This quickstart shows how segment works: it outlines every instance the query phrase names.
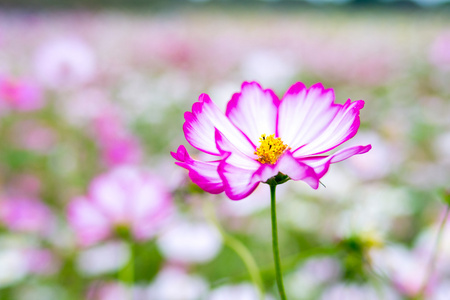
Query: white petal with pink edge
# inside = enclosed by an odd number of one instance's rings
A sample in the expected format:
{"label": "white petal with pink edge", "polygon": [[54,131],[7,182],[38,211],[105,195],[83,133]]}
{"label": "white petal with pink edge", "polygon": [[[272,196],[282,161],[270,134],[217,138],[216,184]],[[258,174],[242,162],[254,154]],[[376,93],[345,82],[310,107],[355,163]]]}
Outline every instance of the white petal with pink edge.
{"label": "white petal with pink edge", "polygon": [[222,178],[218,175],[218,169],[219,161],[204,162],[192,159],[185,147],[182,145],[180,145],[176,153],[171,151],[171,155],[177,160],[176,164],[188,170],[189,170],[189,176],[194,183],[204,190],[215,195],[224,191],[224,187]]}
{"label": "white petal with pink edge", "polygon": [[296,159],[312,167],[317,174],[319,179],[325,175],[328,170],[330,164],[339,162],[358,154],[362,154],[367,152],[371,149],[371,145],[364,146],[355,146],[346,148],[339,151],[329,156],[323,156],[311,157],[300,159]]}
{"label": "white petal with pink edge", "polygon": [[351,138],[355,135],[360,125],[359,114],[360,109],[364,107],[364,101],[360,100],[352,102],[349,100],[343,105],[342,105],[337,113],[331,121],[324,129],[324,130],[309,143],[293,151],[294,157],[299,158],[299,157],[324,153],[335,148]]}
{"label": "white petal with pink edge", "polygon": [[199,101],[192,106],[192,112],[185,112],[185,121],[183,128],[187,141],[194,147],[203,152],[214,155],[219,155],[219,151],[216,147],[214,133],[216,129],[220,130],[223,134],[235,144],[244,152],[250,154],[254,151],[254,148],[248,140],[230,121],[225,115],[211,100],[208,95],[203,94],[199,97]]}
{"label": "white petal with pink edge", "polygon": [[259,139],[262,134],[270,135],[276,133],[276,126],[277,110],[279,103],[277,96],[270,90],[263,90],[259,84],[255,82],[244,82],[242,85],[241,92],[234,94],[227,106],[226,114],[236,127],[240,129],[250,140],[256,147],[259,143]]}
{"label": "white petal with pink edge", "polygon": [[314,188],[318,188],[319,180],[313,168],[302,162],[295,159],[289,151],[282,155],[279,159],[276,164],[261,164],[260,168],[254,173],[253,177],[255,180],[265,182],[269,179],[275,176],[279,173],[289,176],[290,179],[295,180],[300,180],[304,181]]}
{"label": "white petal with pink edge", "polygon": [[254,172],[255,171],[237,167],[233,165],[229,164],[225,161],[222,161],[219,166],[219,171],[224,183],[225,192],[228,197],[233,200],[240,200],[248,196],[255,190],[258,185],[260,181],[253,178]]}
{"label": "white petal with pink edge", "polygon": [[290,152],[286,152],[280,159],[277,164],[278,164],[278,168],[279,172],[287,175],[293,180],[300,180],[304,181],[312,187],[312,188],[317,189],[319,183],[319,179],[313,168],[299,161],[295,160],[295,159]]}
{"label": "white petal with pink edge", "polygon": [[261,163],[247,156],[241,152],[224,136],[220,132],[216,130],[216,139],[217,147],[221,152],[221,154],[227,156],[219,163],[218,172],[223,181],[226,195],[233,200],[239,200],[244,198],[250,194],[256,188],[260,181],[258,178],[255,178],[254,173],[260,168]]}
{"label": "white petal with pink edge", "polygon": [[331,122],[337,113],[339,108],[338,106],[333,104],[334,98],[334,93],[332,89],[325,90],[321,84],[316,84],[308,89],[300,82],[291,86],[284,96],[279,106],[277,134],[281,137],[283,141],[287,144],[294,150],[313,141]]}

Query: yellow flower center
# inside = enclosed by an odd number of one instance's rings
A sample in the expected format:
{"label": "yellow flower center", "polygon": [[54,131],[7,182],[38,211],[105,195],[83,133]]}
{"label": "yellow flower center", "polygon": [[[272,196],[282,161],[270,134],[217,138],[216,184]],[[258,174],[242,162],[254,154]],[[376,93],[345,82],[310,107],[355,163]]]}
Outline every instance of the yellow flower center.
{"label": "yellow flower center", "polygon": [[264,164],[275,164],[280,156],[281,156],[288,147],[287,144],[286,146],[278,136],[276,139],[274,134],[267,136],[263,133],[260,140],[260,145],[254,153],[258,156],[257,162],[258,161]]}

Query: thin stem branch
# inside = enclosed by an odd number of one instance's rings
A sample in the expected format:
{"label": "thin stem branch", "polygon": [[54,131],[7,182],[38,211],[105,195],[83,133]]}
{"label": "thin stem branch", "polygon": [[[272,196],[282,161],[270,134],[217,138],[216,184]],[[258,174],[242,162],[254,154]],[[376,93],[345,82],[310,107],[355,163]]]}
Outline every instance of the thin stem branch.
{"label": "thin stem branch", "polygon": [[272,232],[272,240],[274,260],[275,263],[276,279],[279,293],[282,300],[287,300],[286,296],[283,283],[281,267],[279,251],[278,242],[277,224],[276,207],[276,185],[270,185],[271,201],[271,210]]}
{"label": "thin stem branch", "polygon": [[204,207],[205,213],[208,217],[209,221],[218,229],[221,234],[225,244],[237,254],[241,259],[244,263],[254,285],[257,287],[260,300],[264,300],[264,287],[260,272],[256,263],[251,253],[245,245],[237,239],[230,235],[226,233],[222,227],[217,219],[213,208],[211,204],[207,203]]}
{"label": "thin stem branch", "polygon": [[446,204],[446,210],[442,221],[440,225],[434,245],[432,256],[430,260],[425,278],[421,288],[418,294],[419,298],[419,299],[424,298],[426,290],[434,271],[437,258],[439,252],[441,237],[442,239],[442,233],[450,213],[450,206]]}

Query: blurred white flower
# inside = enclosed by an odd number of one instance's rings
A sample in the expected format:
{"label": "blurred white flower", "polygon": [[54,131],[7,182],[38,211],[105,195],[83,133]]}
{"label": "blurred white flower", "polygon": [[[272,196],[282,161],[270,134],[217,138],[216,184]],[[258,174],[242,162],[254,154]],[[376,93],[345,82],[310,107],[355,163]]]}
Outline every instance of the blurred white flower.
{"label": "blurred white flower", "polygon": [[350,284],[342,283],[338,283],[328,288],[322,293],[321,300],[381,300],[379,299],[388,300],[399,300],[402,299],[391,290],[386,288],[384,289],[376,289],[369,285]]}
{"label": "blurred white flower", "polygon": [[21,252],[16,249],[0,249],[0,287],[7,286],[16,282],[24,278],[28,273],[28,265]]}
{"label": "blurred white flower", "polygon": [[113,110],[115,107],[108,95],[107,90],[99,88],[89,87],[89,88],[78,90],[73,94],[66,98],[67,101],[60,101],[54,104],[57,106],[58,110],[63,116],[65,120],[75,127],[82,127],[91,122],[96,117],[101,116],[104,112]]}
{"label": "blurred white flower", "polygon": [[34,62],[36,77],[40,79],[46,86],[56,89],[61,88],[78,86],[86,83],[93,79],[96,71],[96,62],[94,54],[91,48],[81,39],[74,37],[62,37],[54,40],[44,42],[37,51],[35,55]]}
{"label": "blurred white flower", "polygon": [[450,163],[450,132],[446,132],[437,136],[433,143],[433,149],[437,157],[437,160],[441,163],[449,165]]}
{"label": "blurred white flower", "polygon": [[6,286],[14,284],[25,278],[27,275],[47,275],[55,273],[59,267],[59,261],[50,250],[43,248],[36,244],[36,240],[31,239],[30,236],[9,234],[4,234],[0,236],[0,288]]}
{"label": "blurred white flower", "polygon": [[117,241],[113,241],[84,250],[79,253],[77,261],[78,269],[84,274],[92,276],[110,272],[115,272],[126,264],[129,258],[130,253],[127,244]]}
{"label": "blurred white flower", "polygon": [[276,52],[271,50],[258,50],[250,53],[248,56],[243,58],[241,69],[243,78],[250,81],[256,80],[263,86],[271,86],[275,88],[283,87],[286,82],[289,82],[294,75],[299,72],[298,68],[288,59],[285,54]]}
{"label": "blurred white flower", "polygon": [[167,259],[177,262],[188,263],[202,263],[212,260],[218,253],[222,246],[222,239],[220,234],[217,229],[206,223],[202,222],[188,222],[184,220],[180,220],[158,238],[157,243],[159,248]]}
{"label": "blurred white flower", "polygon": [[[231,300],[229,299],[236,300],[259,300],[259,294],[257,289],[254,285],[247,283],[243,283],[235,285],[228,285],[222,286],[211,291],[206,299],[209,300]],[[274,298],[270,296],[265,296],[264,299],[269,300],[274,300]]]}
{"label": "blurred white flower", "polygon": [[207,281],[200,277],[195,275],[190,275],[179,269],[170,267],[159,272],[155,280],[151,284],[148,289],[148,299],[181,300],[194,300],[203,299],[208,289]]}
{"label": "blurred white flower", "polygon": [[59,300],[63,298],[64,292],[62,288],[57,288],[51,285],[28,285],[21,288],[17,294],[15,299],[20,300]]}

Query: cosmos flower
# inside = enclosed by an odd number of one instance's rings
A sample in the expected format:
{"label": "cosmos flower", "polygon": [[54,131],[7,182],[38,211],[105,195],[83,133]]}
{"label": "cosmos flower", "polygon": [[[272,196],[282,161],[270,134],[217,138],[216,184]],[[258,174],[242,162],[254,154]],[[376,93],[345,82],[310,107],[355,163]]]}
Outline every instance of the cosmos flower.
{"label": "cosmos flower", "polygon": [[371,145],[346,147],[330,155],[325,154],[355,136],[360,124],[359,113],[365,102],[361,100],[352,102],[348,100],[345,104],[334,104],[335,97],[333,89],[326,89],[319,83],[309,88],[299,82],[291,86],[281,100],[269,89],[264,90],[257,82],[243,82],[240,93],[234,94],[227,106],[225,114],[214,104],[207,94],[202,94],[192,108],[192,112],[186,112],[183,127],[186,139],[192,146],[205,153],[218,158],[211,161],[202,161],[193,159],[182,144],[176,152],[172,152],[172,156],[177,160],[176,164],[189,170],[189,175],[192,181],[208,192],[215,194],[223,192],[231,199],[236,200],[243,199],[254,191],[260,182],[264,182],[280,174],[285,178],[304,181],[317,190],[319,181],[327,172],[331,163],[339,162],[357,154],[365,153],[371,149]]}
{"label": "cosmos flower", "polygon": [[172,199],[169,192],[166,188],[164,182],[147,172],[130,167],[121,167],[113,170],[94,179],[90,185],[88,195],[75,198],[68,206],[68,219],[74,229],[79,243],[83,246],[89,246],[107,238],[117,233],[119,234],[128,229],[135,240],[147,240],[153,237],[161,226],[167,219],[172,209]]}

